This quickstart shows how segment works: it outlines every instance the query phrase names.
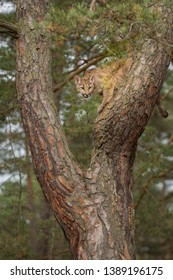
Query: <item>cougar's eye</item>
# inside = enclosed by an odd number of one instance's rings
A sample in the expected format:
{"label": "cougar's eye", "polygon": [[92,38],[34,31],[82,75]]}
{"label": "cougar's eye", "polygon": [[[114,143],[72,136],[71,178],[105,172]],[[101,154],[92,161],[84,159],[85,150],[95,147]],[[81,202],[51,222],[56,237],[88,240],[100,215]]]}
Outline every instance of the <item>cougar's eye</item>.
{"label": "cougar's eye", "polygon": [[84,90],[84,86],[80,86],[82,87],[80,88]]}

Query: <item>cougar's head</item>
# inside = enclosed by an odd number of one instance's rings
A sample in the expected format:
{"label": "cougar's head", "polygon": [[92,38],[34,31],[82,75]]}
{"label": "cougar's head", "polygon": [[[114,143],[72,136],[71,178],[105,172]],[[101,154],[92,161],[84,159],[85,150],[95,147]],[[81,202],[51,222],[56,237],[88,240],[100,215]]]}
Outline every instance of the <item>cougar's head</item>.
{"label": "cougar's head", "polygon": [[90,96],[94,89],[94,76],[90,76],[89,78],[84,78],[86,77],[81,78],[80,76],[76,75],[74,78],[76,86],[77,91],[82,94],[84,98],[88,98]]}

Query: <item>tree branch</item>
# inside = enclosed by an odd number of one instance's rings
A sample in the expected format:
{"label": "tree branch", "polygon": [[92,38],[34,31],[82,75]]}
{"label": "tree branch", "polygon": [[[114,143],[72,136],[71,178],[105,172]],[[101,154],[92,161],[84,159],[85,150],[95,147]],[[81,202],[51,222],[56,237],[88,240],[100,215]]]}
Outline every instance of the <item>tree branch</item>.
{"label": "tree branch", "polygon": [[173,87],[171,87],[168,91],[168,92],[163,95],[165,96],[160,96],[159,94],[159,96],[156,103],[157,106],[159,111],[163,118],[167,118],[168,117],[168,113],[165,108],[162,102],[162,101],[166,99],[173,90]]}
{"label": "tree branch", "polygon": [[8,22],[0,20],[0,33],[3,33],[11,36],[16,39],[19,37],[19,32],[18,28],[15,24]]}
{"label": "tree branch", "polygon": [[163,118],[167,118],[168,117],[168,113],[163,104],[162,101],[163,100],[161,96],[159,95],[158,99],[157,100],[156,104],[160,113]]}
{"label": "tree branch", "polygon": [[148,191],[150,184],[154,179],[163,178],[171,172],[172,172],[173,168],[173,167],[170,167],[169,169],[164,172],[162,172],[159,174],[150,176],[147,181],[147,183],[143,186],[142,191],[134,208],[135,208],[135,210],[139,207],[140,203],[144,196]]}
{"label": "tree branch", "polygon": [[100,54],[90,59],[85,65],[81,67],[82,66],[78,66],[78,68],[73,71],[68,76],[63,82],[61,82],[53,87],[53,92],[55,92],[59,90],[65,86],[68,82],[74,78],[74,76],[84,71],[90,66],[98,62],[99,61],[100,61],[104,58],[105,58],[106,55],[104,54]]}

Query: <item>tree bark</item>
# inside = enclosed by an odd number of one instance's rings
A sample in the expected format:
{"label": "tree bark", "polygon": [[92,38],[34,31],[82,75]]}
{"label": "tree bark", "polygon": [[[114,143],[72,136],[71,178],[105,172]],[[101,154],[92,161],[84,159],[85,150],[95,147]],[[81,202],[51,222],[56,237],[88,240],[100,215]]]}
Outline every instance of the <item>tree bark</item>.
{"label": "tree bark", "polygon": [[[145,128],[157,100],[170,60],[170,55],[164,45],[156,41],[149,39],[144,42],[140,52],[124,64],[125,74],[119,86],[116,90],[111,100],[97,117],[94,130],[94,149],[91,162],[91,168],[85,172],[81,170],[70,152],[51,97],[52,93],[50,41],[44,21],[48,8],[49,1],[27,0],[29,1],[18,0],[18,20],[21,27],[20,35],[17,41],[17,87],[24,129],[28,138],[32,156],[35,173],[45,196],[52,209],[57,220],[63,229],[70,243],[70,248],[75,259],[135,259],[134,230],[134,212],[133,199],[131,194],[132,180],[132,171],[138,139]],[[171,23],[165,20],[166,33],[160,34],[172,45],[172,34]],[[165,19],[169,19],[168,10]]]}

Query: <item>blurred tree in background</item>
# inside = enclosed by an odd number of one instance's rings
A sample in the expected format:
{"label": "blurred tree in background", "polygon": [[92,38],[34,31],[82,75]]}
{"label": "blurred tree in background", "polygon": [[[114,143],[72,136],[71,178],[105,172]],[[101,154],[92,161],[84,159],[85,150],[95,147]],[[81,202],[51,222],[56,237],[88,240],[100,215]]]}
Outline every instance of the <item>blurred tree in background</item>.
{"label": "blurred tree in background", "polygon": [[[139,40],[143,30],[150,35],[155,33],[152,23],[158,20],[157,16],[149,13],[147,7],[149,1],[119,1],[119,5],[115,5],[113,1],[109,1],[105,7],[103,0],[94,10],[94,1],[66,1],[54,0],[47,20],[47,26],[52,33],[52,70],[54,97],[67,138],[71,150],[82,167],[87,168],[90,162],[92,146],[92,131],[98,105],[100,101],[100,96],[94,96],[89,100],[83,100],[81,96],[76,94],[76,90],[72,81],[73,73],[83,66],[84,72],[88,67],[103,64],[115,57],[121,58],[134,48],[141,48],[133,42]],[[28,143],[22,127],[16,95],[15,84],[15,53],[13,39],[0,33],[0,141],[1,146],[0,157],[1,174],[0,186],[0,259],[66,259],[71,258],[62,230],[58,226],[50,210],[45,202],[41,191],[33,172]],[[163,120],[156,109],[149,123],[139,142],[135,165],[135,171],[133,192],[135,200],[136,218],[136,236],[137,258],[142,259],[173,259],[173,253],[173,133],[172,129],[173,115],[172,101],[173,79],[173,69],[170,65],[166,81],[162,90],[163,101],[169,113],[169,117]],[[0,19],[15,22],[15,12],[6,13],[1,10],[5,2],[13,5],[16,1],[0,1]],[[117,21],[117,30],[112,24],[112,20]],[[135,25],[134,21],[140,23]]]}

